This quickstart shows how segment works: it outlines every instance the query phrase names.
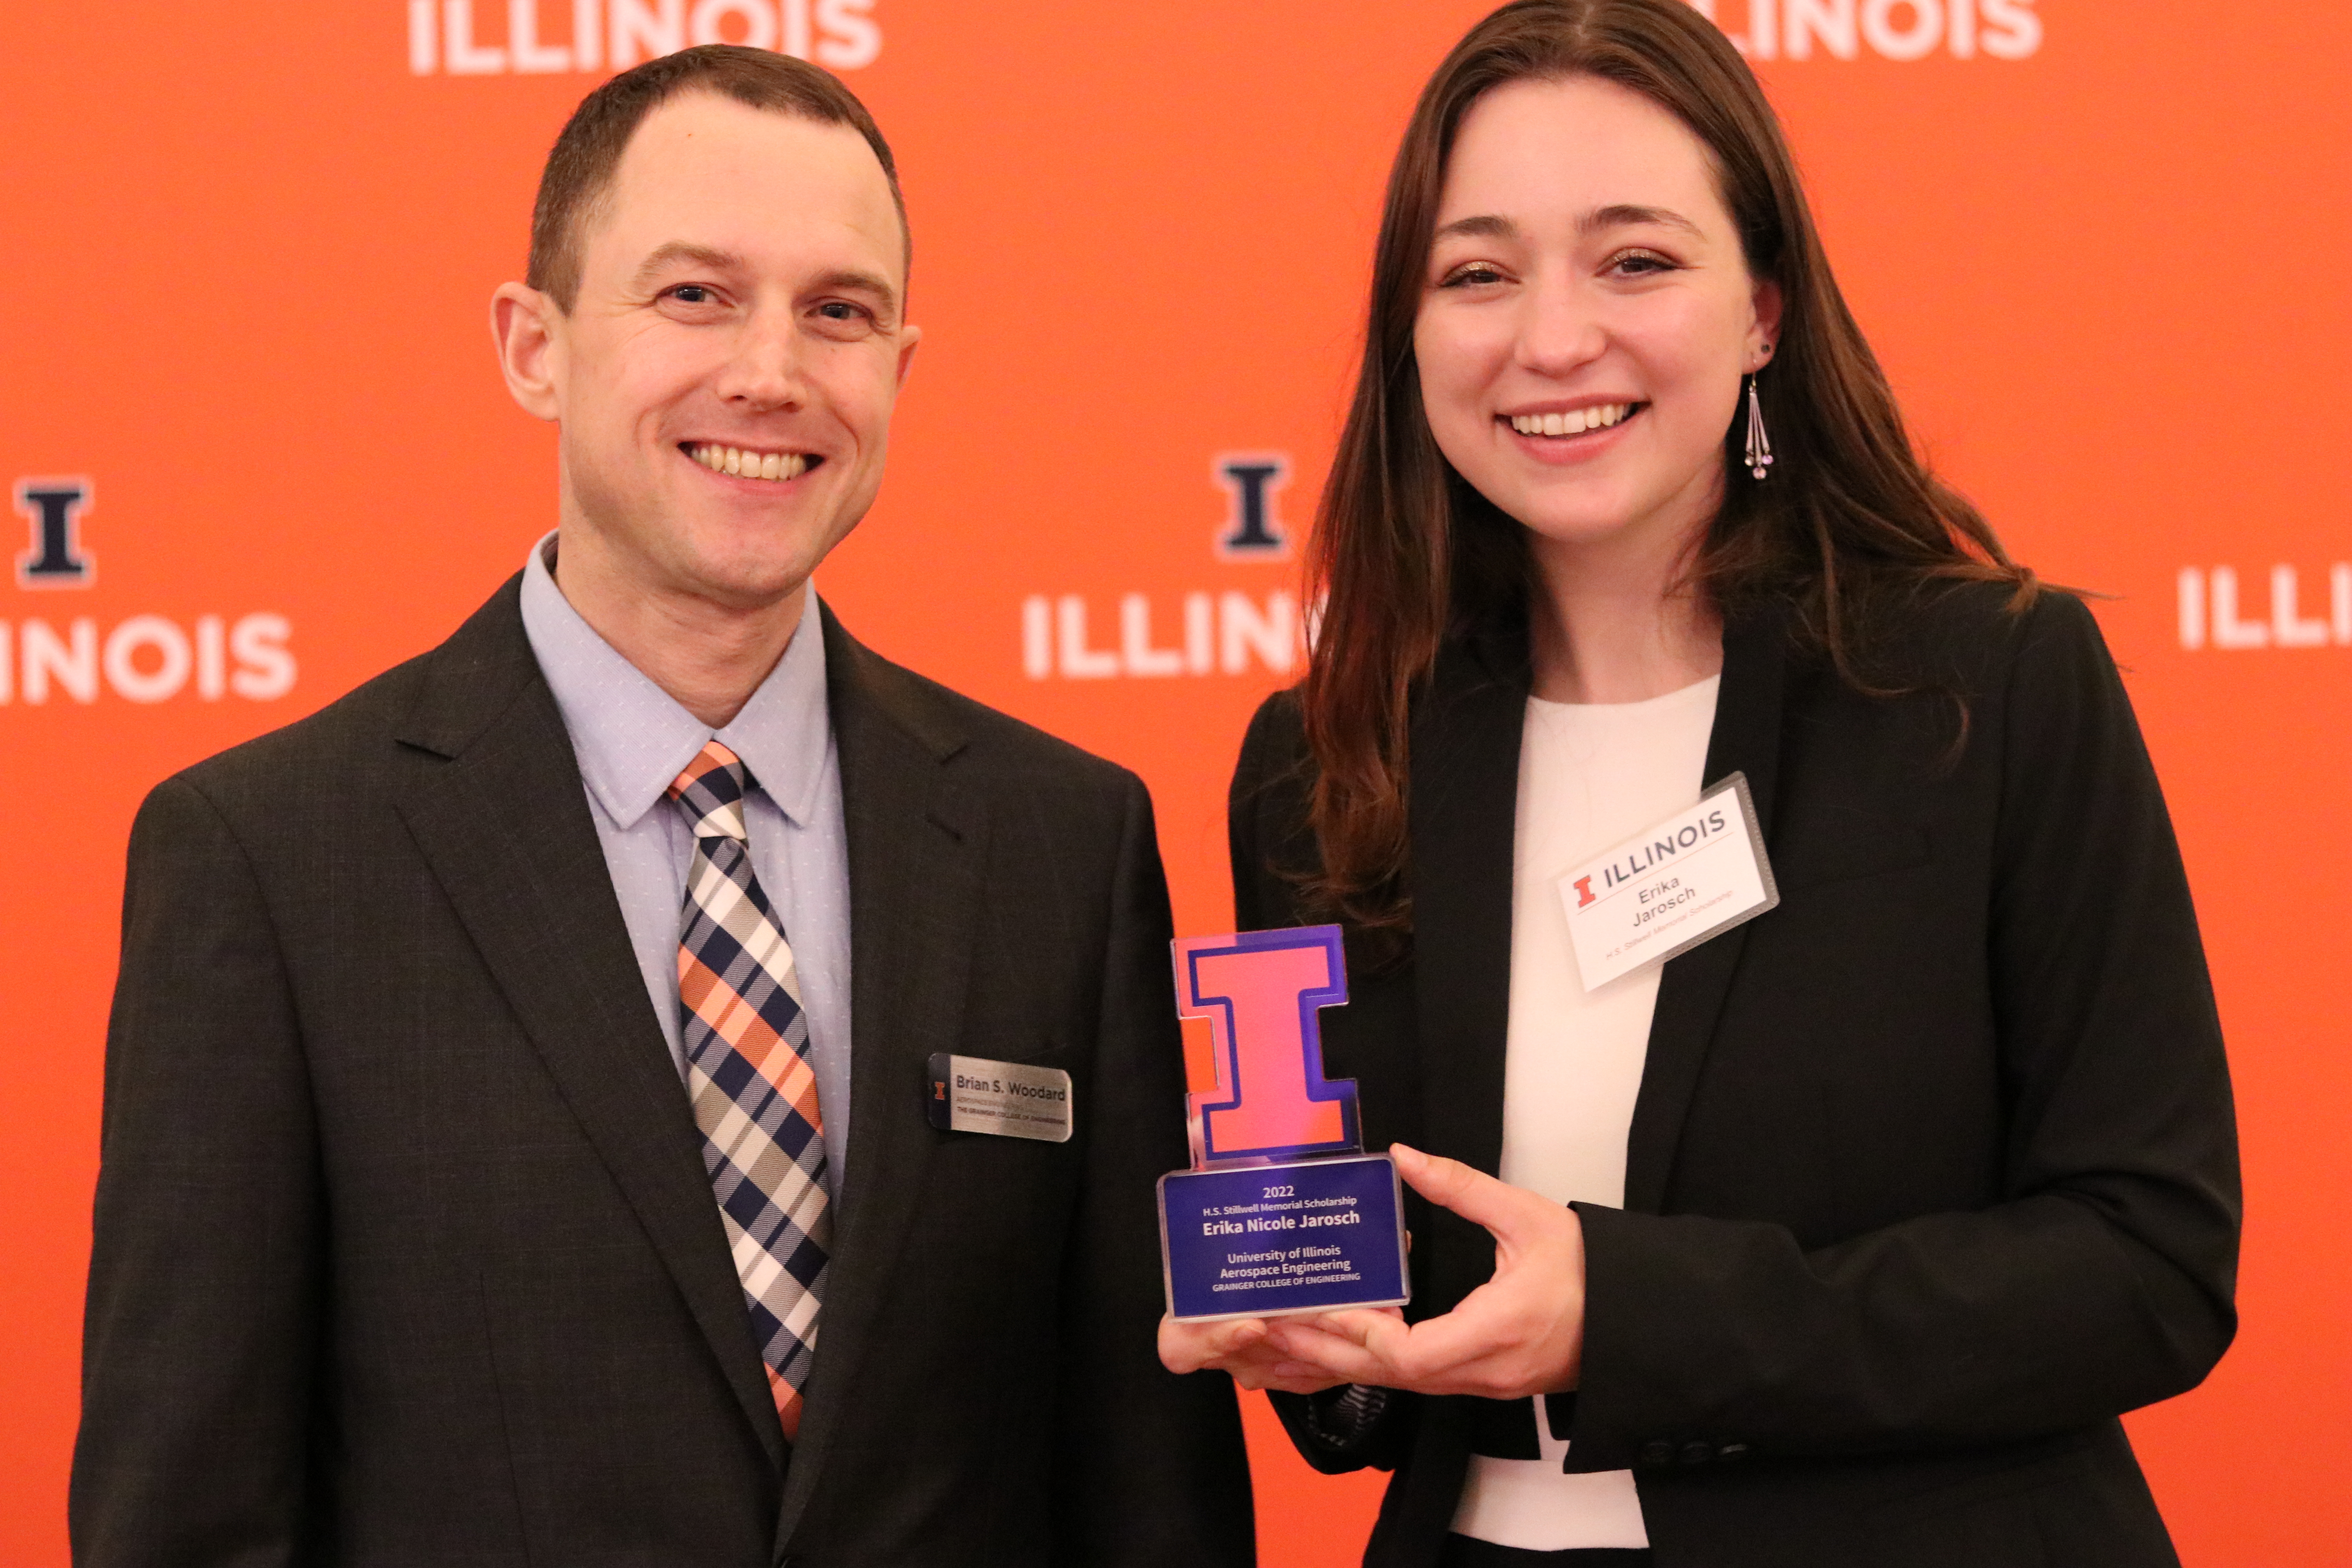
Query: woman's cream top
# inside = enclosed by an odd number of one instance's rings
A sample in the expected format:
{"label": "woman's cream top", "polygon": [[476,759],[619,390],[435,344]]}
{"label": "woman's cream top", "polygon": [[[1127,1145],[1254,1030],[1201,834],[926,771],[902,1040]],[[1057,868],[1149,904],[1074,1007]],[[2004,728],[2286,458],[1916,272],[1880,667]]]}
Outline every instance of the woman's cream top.
{"label": "woman's cream top", "polygon": [[[1565,871],[1697,800],[1717,702],[1719,676],[1647,701],[1609,705],[1560,704],[1530,698],[1526,710],[1517,800],[1512,934],[1501,1178],[1555,1201],[1622,1205],[1628,1134],[1644,1062],[1661,972],[1655,964],[1586,994],[1579,976],[1558,880]],[[1552,1437],[1538,1405],[1533,1415],[1542,1458],[1513,1461],[1475,1455],[1452,1527],[1458,1533],[1527,1551],[1648,1545],[1632,1472],[1562,1473],[1568,1443]]]}

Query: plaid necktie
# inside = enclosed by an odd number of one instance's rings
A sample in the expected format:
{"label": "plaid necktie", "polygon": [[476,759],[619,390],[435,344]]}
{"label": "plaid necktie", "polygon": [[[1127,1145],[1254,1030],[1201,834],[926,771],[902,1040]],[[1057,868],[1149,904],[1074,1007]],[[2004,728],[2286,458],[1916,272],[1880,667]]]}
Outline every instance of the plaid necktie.
{"label": "plaid necktie", "polygon": [[812,1365],[831,1231],[824,1142],[808,1035],[790,947],[751,866],[741,802],[752,782],[742,761],[714,739],[667,791],[695,833],[677,962],[684,1043],[692,1112],[776,1405],[787,1440],[797,1439],[803,1387]]}

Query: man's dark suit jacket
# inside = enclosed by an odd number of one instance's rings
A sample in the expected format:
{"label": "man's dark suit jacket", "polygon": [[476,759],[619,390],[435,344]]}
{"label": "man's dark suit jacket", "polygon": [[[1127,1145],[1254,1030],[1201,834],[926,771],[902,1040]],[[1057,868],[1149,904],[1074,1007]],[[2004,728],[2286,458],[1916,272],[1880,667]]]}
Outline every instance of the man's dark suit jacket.
{"label": "man's dark suit jacket", "polygon": [[[2197,1384],[2231,1339],[2239,1194],[2230,1091],[2214,1007],[2180,861],[2147,754],[2095,624],[2078,600],[2054,593],[2013,616],[2001,591],[1972,586],[1922,605],[1890,638],[1881,671],[1919,685],[1906,698],[1866,698],[1792,645],[1776,614],[1730,628],[1705,777],[1748,776],[1782,902],[1665,965],[1629,1139],[1624,1209],[1580,1204],[1590,1279],[1581,1389],[1547,1405],[1576,1471],[1633,1468],[1660,1568],[2136,1568],[2175,1559],[2116,1415]],[[1524,640],[1506,635],[1450,645],[1415,709],[1410,824],[1414,925],[1409,959],[1382,974],[1351,973],[1352,1003],[1323,1015],[1328,1072],[1358,1079],[1369,1142],[1401,1141],[1496,1172],[1501,1151],[1517,758],[1528,682]],[[1351,1448],[1317,1439],[1303,1400],[1276,1399],[1310,1462],[1395,1468],[1366,1563],[1415,1568],[1435,1562],[1473,1452],[1536,1458],[1531,1407],[1404,1396]],[[1260,710],[1234,778],[1232,818],[1239,923],[1262,928],[1308,920],[1294,879],[1315,861],[1303,817],[1309,764],[1292,697]],[[1491,1237],[1415,1200],[1414,1318],[1444,1313],[1492,1272]]]}
{"label": "man's dark suit jacket", "polygon": [[[529,649],[512,582],[447,642],[310,719],[190,769],[152,794],[131,837],[123,958],[110,1031],[72,1528],[79,1564],[690,1565],[1244,1563],[1252,1554],[1248,1481],[1230,1384],[1161,1370],[1154,1178],[1185,1163],[1181,1049],[1170,992],[1168,907],[1147,794],[1135,777],[885,662],[824,619],[846,828],[852,910],[854,1122],[805,1423],[789,1451],[774,1414],[688,1106],[626,935],[563,722]],[[926,1058],[938,1051],[1057,1066],[1073,1076],[1076,1133],[1063,1144],[936,1131],[925,1117]]]}

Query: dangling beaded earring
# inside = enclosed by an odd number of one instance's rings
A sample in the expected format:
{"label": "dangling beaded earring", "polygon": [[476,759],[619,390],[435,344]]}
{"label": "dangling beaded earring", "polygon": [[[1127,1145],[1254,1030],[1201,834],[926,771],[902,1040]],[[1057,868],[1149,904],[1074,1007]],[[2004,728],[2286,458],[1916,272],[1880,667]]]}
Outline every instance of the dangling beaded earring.
{"label": "dangling beaded earring", "polygon": [[1748,422],[1745,454],[1746,462],[1753,479],[1759,481],[1767,478],[1768,471],[1774,459],[1761,414],[1755,372],[1748,377]]}

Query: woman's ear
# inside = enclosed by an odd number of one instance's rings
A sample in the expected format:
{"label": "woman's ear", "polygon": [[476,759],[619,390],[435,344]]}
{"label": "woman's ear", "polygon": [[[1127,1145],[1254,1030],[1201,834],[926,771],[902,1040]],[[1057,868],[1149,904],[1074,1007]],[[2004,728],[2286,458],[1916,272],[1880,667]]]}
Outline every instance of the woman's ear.
{"label": "woman's ear", "polygon": [[1755,367],[1759,368],[1768,360],[1774,346],[1780,339],[1783,304],[1782,290],[1777,282],[1768,279],[1755,282],[1752,298],[1756,324],[1754,340],[1751,344],[1750,358]]}

